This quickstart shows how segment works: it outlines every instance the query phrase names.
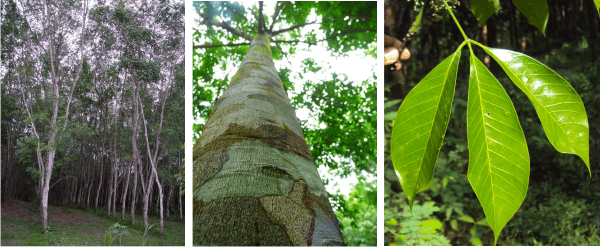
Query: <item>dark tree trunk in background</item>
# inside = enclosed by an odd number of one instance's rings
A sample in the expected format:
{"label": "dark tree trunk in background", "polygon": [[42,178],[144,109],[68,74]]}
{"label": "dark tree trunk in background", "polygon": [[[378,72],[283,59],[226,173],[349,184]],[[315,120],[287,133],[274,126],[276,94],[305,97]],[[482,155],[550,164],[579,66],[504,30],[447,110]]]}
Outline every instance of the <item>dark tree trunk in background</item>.
{"label": "dark tree trunk in background", "polygon": [[591,61],[599,61],[600,55],[600,42],[598,32],[600,31],[598,28],[599,16],[594,4],[592,1],[586,1],[587,5],[586,8],[589,15],[588,21],[589,19],[589,24],[590,40],[587,42],[591,50]]}
{"label": "dark tree trunk in background", "polygon": [[127,165],[126,181],[123,188],[123,193],[121,199],[121,203],[122,207],[121,211],[121,220],[124,220],[126,207],[126,201],[129,184],[130,177],[131,173],[131,164],[132,162],[130,160],[130,164]]}

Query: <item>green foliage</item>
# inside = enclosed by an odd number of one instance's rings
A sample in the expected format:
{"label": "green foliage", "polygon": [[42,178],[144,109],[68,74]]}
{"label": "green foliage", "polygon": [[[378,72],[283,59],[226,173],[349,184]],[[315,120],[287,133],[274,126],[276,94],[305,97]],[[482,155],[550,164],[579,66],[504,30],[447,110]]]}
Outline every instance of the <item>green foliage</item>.
{"label": "green foliage", "polygon": [[499,0],[472,0],[470,3],[470,8],[473,13],[479,22],[484,26],[487,21],[487,19],[491,16],[499,9],[500,5]]}
{"label": "green foliage", "polygon": [[[488,222],[494,233],[494,243],[497,243],[500,233],[506,224],[515,214],[524,200],[529,182],[529,157],[526,142],[515,111],[510,99],[500,84],[481,62],[475,56],[471,47],[472,43],[480,46],[497,61],[517,87],[522,90],[533,104],[550,142],[559,152],[576,154],[582,158],[587,166],[590,176],[588,137],[589,128],[586,112],[581,99],[569,83],[553,71],[536,60],[520,53],[505,50],[488,48],[467,38],[447,4],[446,6],[466,40],[460,45],[458,50],[434,69],[407,95],[399,109],[393,127],[391,139],[391,157],[401,185],[408,198],[411,208],[416,193],[425,189],[430,184],[441,144],[448,124],[449,110],[454,94],[454,84],[456,80],[456,68],[452,68],[450,58],[458,56],[463,45],[468,44],[471,55],[471,66],[467,120],[467,127],[469,147],[469,162],[468,179],[482,205]],[[473,231],[471,241],[475,244],[481,244],[481,239]],[[445,179],[444,188],[448,184]]]}
{"label": "green foliage", "polygon": [[350,246],[373,246],[377,245],[377,187],[376,180],[371,182],[359,181],[348,196],[342,195],[338,195],[339,208],[334,212],[339,220],[345,243]]}
{"label": "green foliage", "polygon": [[124,234],[125,235],[129,235],[129,231],[126,226],[120,225],[119,223],[115,223],[105,232],[104,243],[104,245],[109,246],[111,246],[115,240],[117,245],[122,247],[125,243],[123,239]]}
{"label": "green foliage", "polygon": [[533,104],[545,130],[546,135],[551,143],[559,152],[576,154],[582,158],[591,174],[589,162],[589,129],[587,115],[582,100],[570,84],[559,75],[544,65],[532,58],[520,53],[498,49],[489,49],[483,46],[481,47],[496,60],[512,80],[527,96]]}
{"label": "green foliage", "polygon": [[549,13],[547,2],[546,0],[512,0],[513,3],[521,13],[525,15],[529,21],[530,24],[536,27],[545,35],[546,27],[548,21]]}
{"label": "green foliage", "polygon": [[376,172],[375,166],[376,160],[376,78],[362,82],[357,86],[344,75],[338,75],[334,73],[331,80],[316,82],[309,81],[304,84],[303,91],[292,99],[292,103],[297,108],[306,107],[310,112],[309,118],[317,120],[317,127],[304,127],[304,134],[311,149],[311,154],[317,165],[325,165],[332,169],[341,169],[340,174],[346,176],[353,172],[359,174],[362,170],[372,174]]}
{"label": "green foliage", "polygon": [[519,207],[525,197],[529,179],[529,156],[524,134],[519,123],[516,111],[506,92],[481,61],[475,57],[471,49],[471,71],[469,83],[469,95],[467,119],[467,125],[469,149],[469,163],[468,178],[483,207],[488,220],[496,235],[496,239],[504,226]]}
{"label": "green foliage", "polygon": [[389,241],[390,245],[400,246],[413,245],[438,246],[447,246],[451,244],[440,232],[443,225],[433,214],[441,209],[433,204],[435,202],[428,202],[422,205],[414,205],[411,209],[407,205],[402,203],[402,199],[398,198],[389,201],[386,206],[391,207],[385,215],[385,220],[386,238],[394,240]]}
{"label": "green foliage", "polygon": [[418,84],[404,100],[396,116],[391,138],[391,156],[401,184],[408,198],[411,208],[415,195],[419,192],[425,190],[431,182],[436,161],[449,120],[456,81],[456,76],[460,55],[460,48],[436,67]]}

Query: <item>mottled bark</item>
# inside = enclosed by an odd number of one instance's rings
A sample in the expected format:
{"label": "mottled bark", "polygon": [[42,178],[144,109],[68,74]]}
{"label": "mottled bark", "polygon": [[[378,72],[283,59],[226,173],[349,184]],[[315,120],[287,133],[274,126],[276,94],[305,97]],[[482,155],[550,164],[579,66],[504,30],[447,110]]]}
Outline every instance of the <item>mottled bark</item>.
{"label": "mottled bark", "polygon": [[330,204],[322,181],[312,158],[297,118],[272,61],[268,35],[258,33],[254,38],[247,54],[223,95],[215,103],[202,135],[194,148],[194,185],[193,189],[194,211],[194,245],[343,245],[342,234]]}

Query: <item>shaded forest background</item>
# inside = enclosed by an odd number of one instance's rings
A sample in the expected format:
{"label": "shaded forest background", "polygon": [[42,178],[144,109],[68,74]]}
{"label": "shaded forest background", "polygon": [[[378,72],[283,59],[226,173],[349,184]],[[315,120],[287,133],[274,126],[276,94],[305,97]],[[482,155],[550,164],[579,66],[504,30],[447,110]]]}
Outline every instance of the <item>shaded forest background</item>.
{"label": "shaded forest background", "polygon": [[[53,206],[81,208],[101,212],[113,218],[119,217],[138,224],[143,220],[134,216],[142,214],[145,226],[149,223],[142,211],[146,203],[149,215],[161,216],[183,219],[183,207],[184,107],[184,3],[168,1],[57,1],[8,1],[2,1],[2,53],[1,124],[2,204],[15,200],[27,202],[30,212],[37,215],[40,203],[42,166],[51,156],[49,150],[56,149],[51,177],[48,204]],[[57,117],[53,118],[53,104],[57,105]],[[52,133],[56,134],[55,141],[51,143]]]}
{"label": "shaded forest background", "polygon": [[[533,107],[525,95],[509,79],[499,66],[480,49],[474,49],[475,53],[488,67],[507,91],[514,104],[527,141],[531,162],[531,173],[527,196],[521,208],[505,227],[498,241],[498,245],[600,245],[600,170],[595,165],[600,158],[600,78],[598,13],[592,0],[563,1],[548,0],[549,16],[545,36],[522,15],[510,1],[500,1],[500,10],[487,21],[486,25],[481,25],[469,9],[469,1],[450,1],[455,8],[454,13],[469,37],[490,47],[509,49],[527,54],[545,64],[566,79],[581,96],[587,112],[590,130],[590,141],[591,179],[582,160],[576,156],[557,152],[548,141]],[[464,53],[460,62],[455,94],[450,121],[437,163],[433,180],[429,188],[418,195],[411,215],[407,200],[400,186],[389,155],[389,140],[392,128],[392,122],[404,97],[420,80],[445,58],[453,52],[463,40],[462,35],[439,1],[433,1],[434,10],[426,9],[420,28],[407,46],[413,56],[398,70],[392,70],[392,66],[385,66],[385,134],[386,138],[385,157],[385,245],[493,245],[493,232],[486,224],[483,211],[467,179],[468,160],[466,118],[469,67],[467,57]],[[424,1],[385,0],[385,34],[402,40],[415,20]],[[425,226],[433,226],[433,230],[426,230]]]}

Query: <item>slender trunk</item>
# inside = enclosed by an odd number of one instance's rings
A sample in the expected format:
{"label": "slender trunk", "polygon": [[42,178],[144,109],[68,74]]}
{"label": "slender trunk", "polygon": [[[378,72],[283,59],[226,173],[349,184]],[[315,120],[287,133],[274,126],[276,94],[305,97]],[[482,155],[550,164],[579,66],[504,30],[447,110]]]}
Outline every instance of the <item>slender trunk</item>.
{"label": "slender trunk", "polygon": [[170,205],[172,195],[173,191],[173,186],[169,186],[169,190],[167,191],[169,191],[166,201],[166,209],[165,207],[166,214],[166,218],[168,218],[169,217]]}
{"label": "slender trunk", "polygon": [[112,217],[115,218],[116,216],[116,206],[117,192],[118,182],[117,169],[115,166],[115,176],[113,182],[113,187],[112,210]]}
{"label": "slender trunk", "polygon": [[598,27],[598,20],[599,18],[597,10],[593,5],[591,1],[590,1],[586,4],[588,4],[588,13],[589,11],[591,17],[587,20],[590,20],[589,27],[591,36],[590,38],[590,42],[587,42],[590,44],[591,54],[591,58],[592,62],[599,61],[600,61],[600,41],[598,33],[599,32]]}
{"label": "slender trunk", "polygon": [[[158,192],[159,192],[158,196],[159,204],[160,210],[159,208],[160,221],[161,229],[161,233],[164,233],[163,211],[163,189],[161,184],[158,178],[157,174],[155,174],[155,180],[158,187]],[[156,173],[156,170],[154,170],[154,173]]]}
{"label": "slender trunk", "polygon": [[211,115],[206,124],[201,138],[194,147],[194,223],[194,245],[344,245],[342,236],[337,219],[329,202],[325,188],[304,137],[298,120],[273,63],[267,34],[256,34],[253,39],[248,52],[223,95],[214,105]]}
{"label": "slender trunk", "polygon": [[183,219],[183,210],[182,206],[183,208],[182,201],[182,190],[180,185],[179,190],[178,196],[179,200],[179,219]]}
{"label": "slender trunk", "polygon": [[154,178],[154,173],[151,173],[148,181],[148,185],[146,191],[146,193],[144,193],[143,200],[142,209],[143,219],[143,223],[144,227],[147,227],[148,225],[148,213],[150,194],[152,186],[152,182]]}
{"label": "slender trunk", "polygon": [[101,152],[97,153],[100,157],[100,165],[101,169],[100,173],[100,177],[99,181],[96,195],[94,213],[98,208],[98,202],[100,195],[101,190],[103,181],[103,160],[103,156]]}
{"label": "slender trunk", "polygon": [[[154,175],[155,180],[159,190],[159,194],[158,201],[160,210],[159,215],[160,215],[161,233],[165,232],[164,231],[163,212],[163,195],[162,186],[159,180],[157,171],[158,153],[160,145],[160,136],[162,127],[164,112],[164,108],[168,94],[169,87],[166,87],[165,90],[164,98],[162,99],[162,103],[160,115],[159,125],[158,129],[155,134],[154,153],[152,154],[150,150],[148,133],[147,126],[142,103],[140,99],[139,104],[142,118],[142,122],[144,127],[144,132],[146,139],[146,143],[148,158],[150,162],[151,168],[151,177]],[[152,179],[150,179],[149,185],[151,183]],[[147,214],[147,207],[146,212]]]}
{"label": "slender trunk", "polygon": [[87,195],[86,204],[86,208],[90,208],[90,199],[92,191],[93,183],[95,176],[95,162],[91,165],[90,170],[91,168],[91,178],[89,181],[89,185]]}
{"label": "slender trunk", "polygon": [[[111,212],[112,201],[113,185],[112,180],[113,182],[114,176],[114,167],[113,169],[114,164],[112,163],[112,153],[111,155],[110,160],[111,158],[111,169],[109,179],[109,185],[107,199],[107,216],[110,216]],[[111,150],[111,154],[112,152]]]}
{"label": "slender trunk", "polygon": [[[137,187],[137,177],[139,173],[139,172],[136,171],[135,175],[134,173],[134,178],[132,191],[131,194],[132,194],[131,198],[131,224],[134,224],[135,220],[135,209],[136,205]],[[138,168],[137,165],[134,165],[133,169],[137,169]],[[136,164],[138,163],[137,160],[133,162]]]}
{"label": "slender trunk", "polygon": [[[132,129],[132,139],[131,137],[132,149],[133,169],[138,169],[139,165],[139,152],[137,144],[139,117],[139,111],[137,99],[139,94],[139,90],[138,83],[134,80],[133,86],[133,90],[132,102],[133,106],[132,125],[131,123]],[[131,216],[131,223],[134,224],[135,213],[135,209],[136,197],[134,196],[132,197]],[[137,171],[134,177],[134,184],[132,193],[136,194],[137,184]]]}
{"label": "slender trunk", "polygon": [[127,166],[127,170],[126,181],[124,186],[122,198],[121,197],[122,203],[122,209],[121,220],[124,220],[125,213],[126,207],[126,198],[128,190],[130,177],[131,173],[131,166]]}

